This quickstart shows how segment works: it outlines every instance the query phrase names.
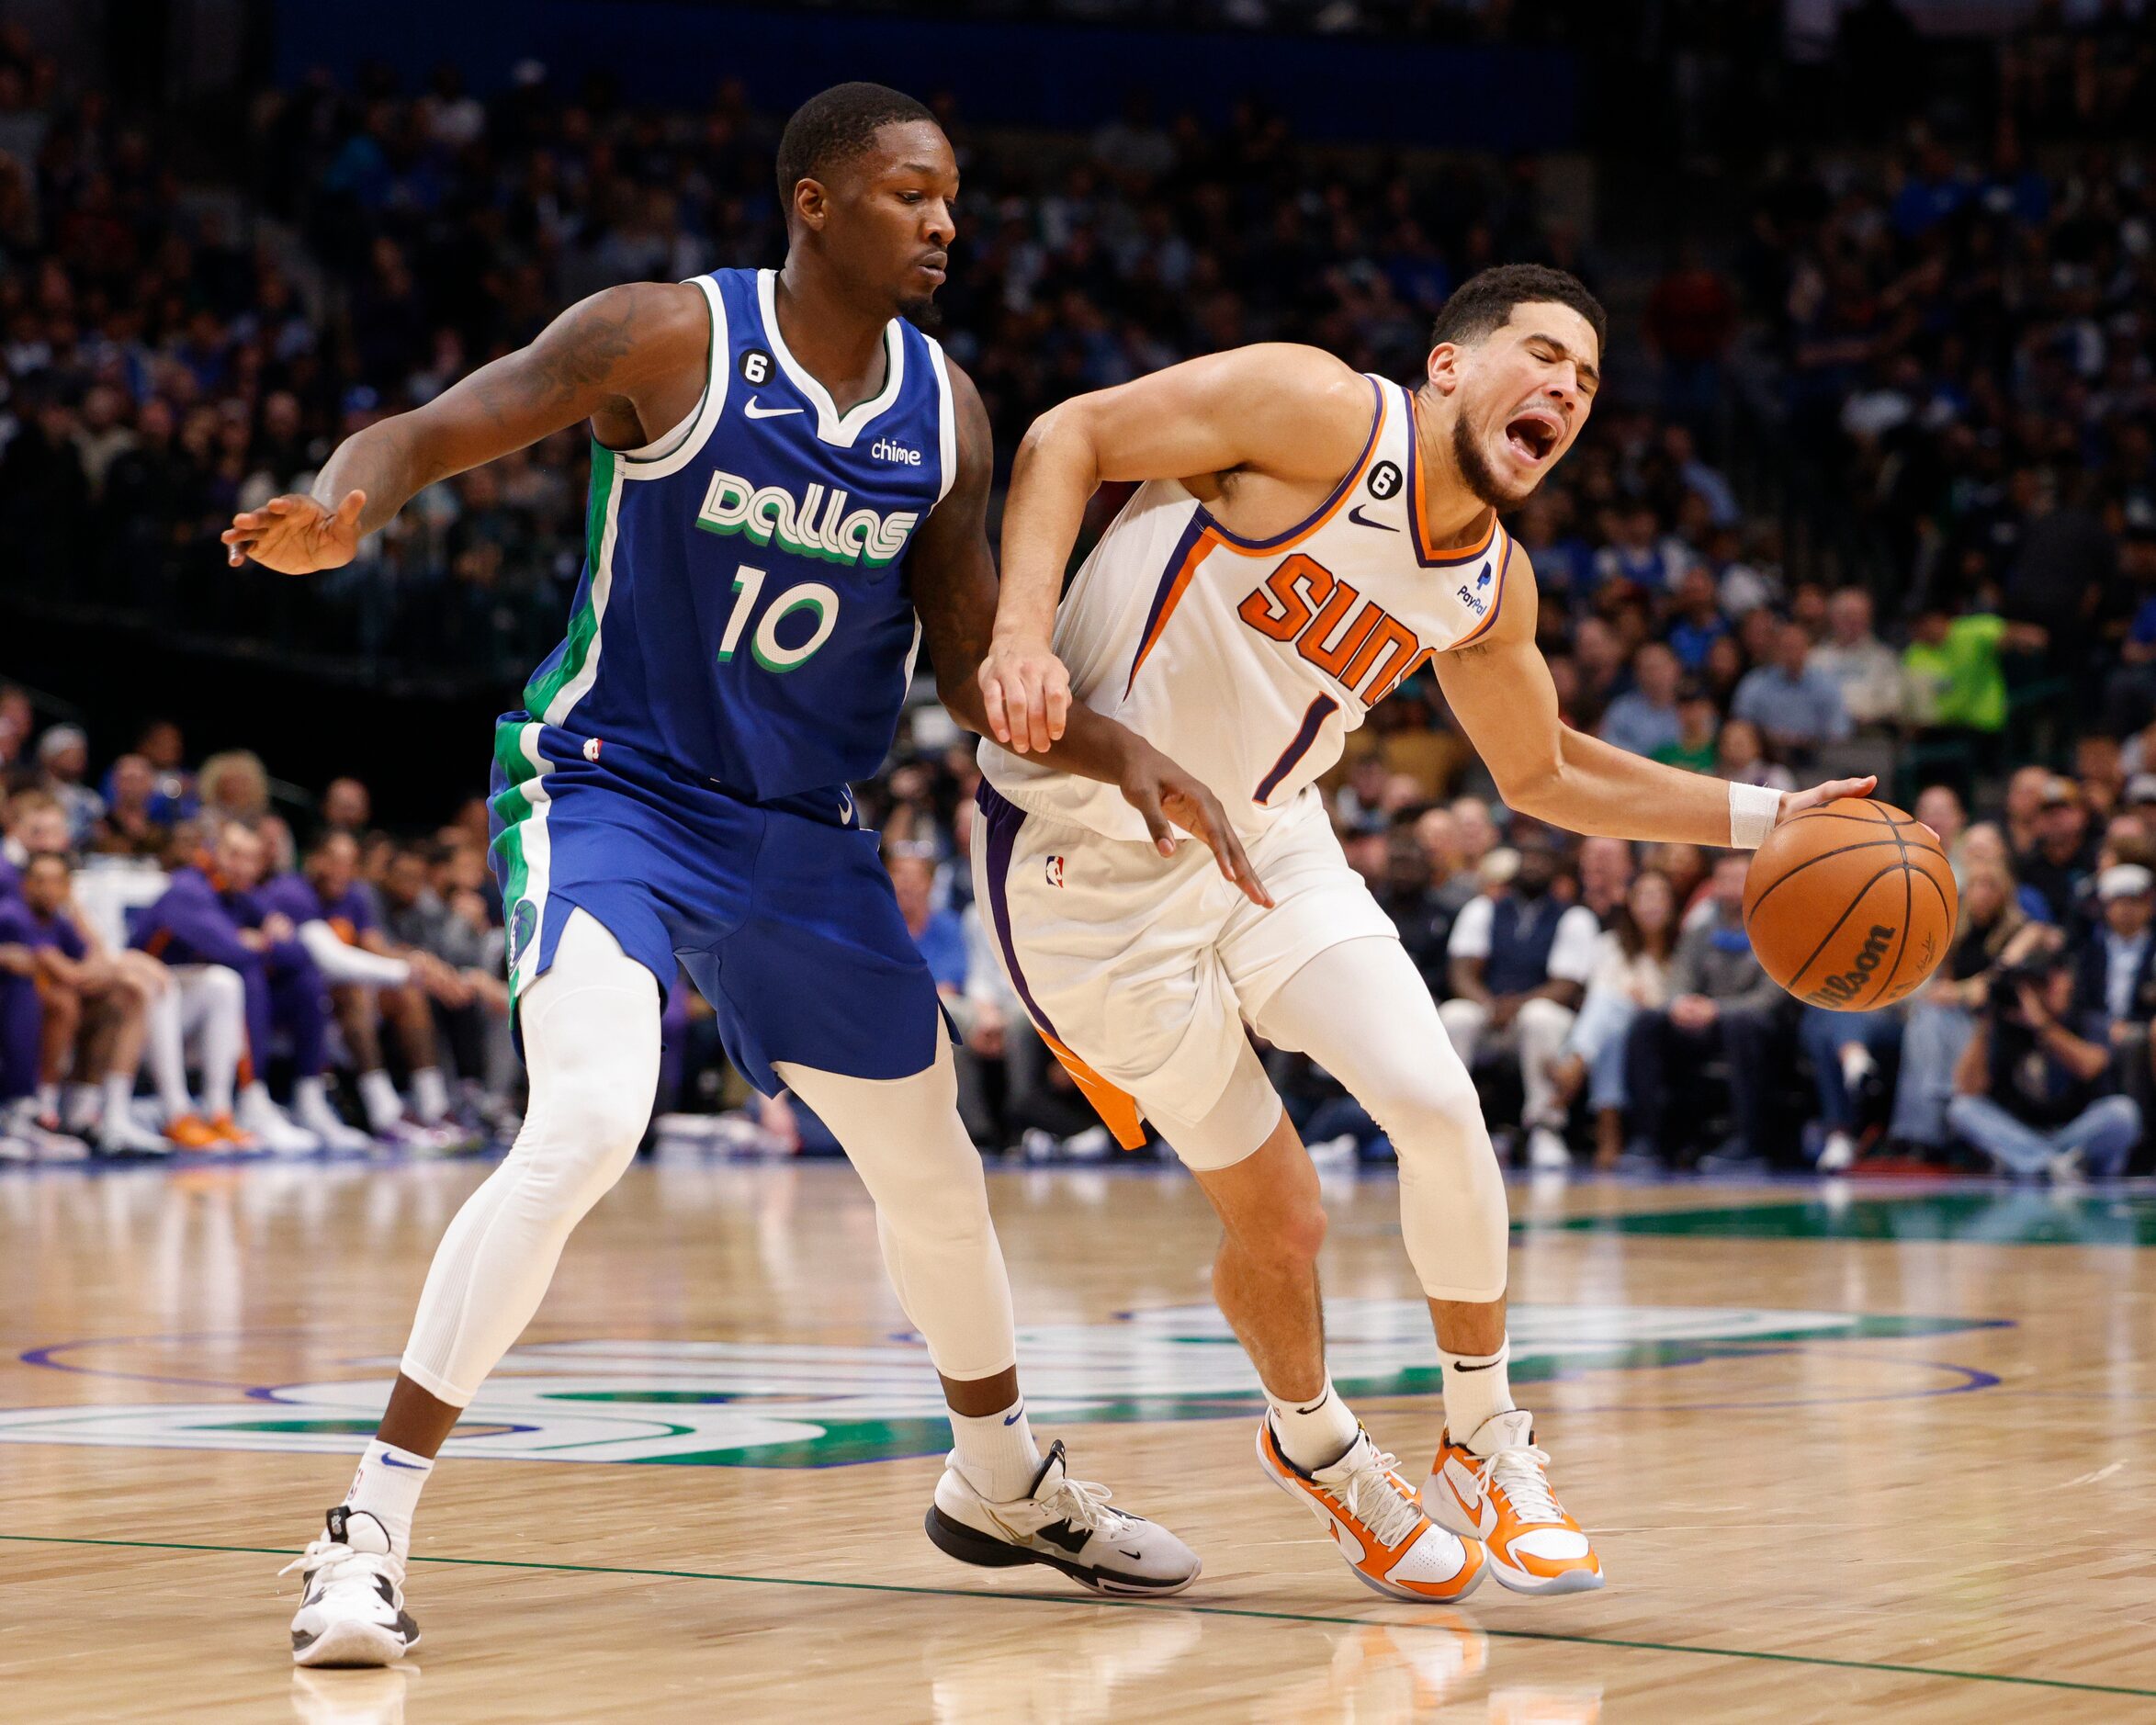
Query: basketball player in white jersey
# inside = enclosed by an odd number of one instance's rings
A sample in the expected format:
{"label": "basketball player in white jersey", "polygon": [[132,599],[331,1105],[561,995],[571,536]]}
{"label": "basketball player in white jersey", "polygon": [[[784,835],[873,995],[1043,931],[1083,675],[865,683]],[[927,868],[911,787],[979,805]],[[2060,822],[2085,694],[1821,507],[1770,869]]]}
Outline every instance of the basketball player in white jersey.
{"label": "basketball player in white jersey", "polygon": [[[1576,437],[1594,403],[1606,317],[1581,283],[1546,267],[1507,265],[1473,277],[1444,307],[1418,389],[1360,375],[1316,348],[1266,344],[1207,357],[1063,404],[1034,423],[1018,457],[1005,516],[999,621],[980,676],[991,738],[982,744],[984,832],[973,847],[979,890],[1012,985],[1126,1144],[1148,1116],[1197,1177],[1225,1224],[1213,1276],[1217,1300],[1255,1363],[1270,1404],[1256,1442],[1267,1476],[1319,1516],[1363,1582],[1385,1595],[1439,1601],[1462,1598],[1488,1573],[1527,1595],[1595,1589],[1604,1577],[1588,1539],[1552,1493],[1530,1411],[1516,1407],[1507,1381],[1507,1195],[1471,1081],[1392,925],[1344,859],[1315,786],[1369,709],[1426,661],[1511,809],[1585,834],[1755,847],[1780,817],[1872,784],[1847,780],[1796,795],[1733,784],[1654,763],[1566,728],[1537,641],[1534,571],[1497,516],[1528,498]],[[1314,1170],[1243,1031],[1246,1019],[1271,1043],[1308,1053],[1363,1103],[1397,1148],[1405,1245],[1430,1304],[1443,1367],[1446,1426],[1419,1494],[1362,1430],[1326,1377],[1315,1260],[1326,1227]],[[1116,719],[1183,762],[1219,795],[1274,904],[1245,898],[1194,845],[1164,859],[1114,793],[1042,762],[1075,700]],[[1144,482],[1085,563],[1057,616],[1057,590],[1089,496],[1111,480]]]}

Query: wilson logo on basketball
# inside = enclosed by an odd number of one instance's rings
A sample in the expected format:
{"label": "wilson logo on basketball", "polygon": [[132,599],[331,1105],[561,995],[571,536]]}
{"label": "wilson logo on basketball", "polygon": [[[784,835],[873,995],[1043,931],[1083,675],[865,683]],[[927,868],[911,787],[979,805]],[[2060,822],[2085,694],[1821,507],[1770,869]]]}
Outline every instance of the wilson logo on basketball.
{"label": "wilson logo on basketball", "polygon": [[1842,1007],[1863,990],[1886,955],[1898,930],[1895,927],[1876,925],[1871,928],[1851,970],[1827,976],[1819,987],[1805,997],[1812,1003],[1833,1009]]}

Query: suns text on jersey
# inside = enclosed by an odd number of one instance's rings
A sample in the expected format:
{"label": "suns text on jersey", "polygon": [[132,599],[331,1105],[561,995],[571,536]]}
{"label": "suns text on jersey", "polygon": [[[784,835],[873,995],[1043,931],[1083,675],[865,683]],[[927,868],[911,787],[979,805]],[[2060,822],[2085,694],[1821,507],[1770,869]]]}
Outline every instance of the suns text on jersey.
{"label": "suns text on jersey", "polygon": [[1375,705],[1422,660],[1427,650],[1414,632],[1352,585],[1299,552],[1287,558],[1238,605],[1237,615],[1259,633],[1279,643],[1293,642],[1300,656],[1356,695],[1365,707]]}

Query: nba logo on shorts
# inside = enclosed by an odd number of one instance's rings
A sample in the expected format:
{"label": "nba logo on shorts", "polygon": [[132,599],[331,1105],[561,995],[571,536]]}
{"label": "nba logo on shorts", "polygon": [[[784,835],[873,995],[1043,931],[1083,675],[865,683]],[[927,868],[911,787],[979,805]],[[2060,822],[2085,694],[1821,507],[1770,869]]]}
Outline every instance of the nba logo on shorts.
{"label": "nba logo on shorts", "polygon": [[594,737],[585,740],[582,746],[582,752],[587,761],[595,762],[599,758],[602,748],[602,739]]}
{"label": "nba logo on shorts", "polygon": [[1045,880],[1050,886],[1060,888],[1064,885],[1065,860],[1061,854],[1050,854],[1044,860]]}

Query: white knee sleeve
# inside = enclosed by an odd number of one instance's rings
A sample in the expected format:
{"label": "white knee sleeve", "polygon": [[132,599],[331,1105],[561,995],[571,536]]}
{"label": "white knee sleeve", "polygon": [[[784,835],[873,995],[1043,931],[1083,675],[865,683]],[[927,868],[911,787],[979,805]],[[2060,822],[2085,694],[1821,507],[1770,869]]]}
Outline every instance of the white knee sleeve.
{"label": "white knee sleeve", "polygon": [[866,1080],[783,1062],[776,1073],[824,1122],[845,1150],[876,1205],[879,1239],[899,1304],[924,1339],[939,1373],[960,1381],[992,1377],[1016,1364],[1014,1322],[1007,1274],[989,1212],[981,1161],[958,1116],[955,1070],[948,1040],[940,1031],[936,1061],[920,1074],[896,1080]]}
{"label": "white knee sleeve", "polygon": [[522,1129],[503,1163],[465,1202],[437,1247],[401,1370],[427,1393],[463,1407],[536,1313],[570,1231],[629,1165],[650,1114],[659,1071],[660,1000],[655,979],[589,914],[577,909],[563,930],[552,968],[525,992],[519,1007],[530,1079],[530,1099]]}
{"label": "white knee sleeve", "polygon": [[1502,1298],[1507,1279],[1507,1211],[1504,1183],[1471,1080],[1426,986],[1397,941],[1362,937],[1322,952],[1278,990],[1259,1016],[1258,1029],[1269,1041],[1307,1053],[1340,1080],[1385,1132],[1398,1156],[1404,1239],[1418,1279],[1429,1299],[1483,1303]]}

